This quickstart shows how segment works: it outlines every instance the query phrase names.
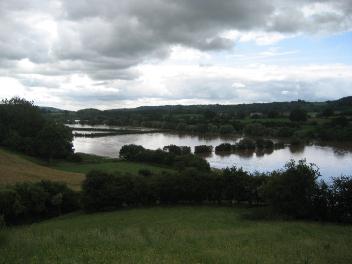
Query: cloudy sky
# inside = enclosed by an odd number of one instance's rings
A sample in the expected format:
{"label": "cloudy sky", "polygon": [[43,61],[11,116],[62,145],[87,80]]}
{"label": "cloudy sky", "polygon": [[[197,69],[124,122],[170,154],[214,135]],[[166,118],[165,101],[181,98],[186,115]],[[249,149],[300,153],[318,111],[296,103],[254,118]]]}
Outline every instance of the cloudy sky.
{"label": "cloudy sky", "polygon": [[346,0],[140,0],[0,0],[0,98],[19,96],[32,100],[37,104],[75,110],[90,107],[103,109],[129,107],[144,105],[216,103],[223,104],[295,100],[299,99],[320,101],[352,95],[352,0]]}

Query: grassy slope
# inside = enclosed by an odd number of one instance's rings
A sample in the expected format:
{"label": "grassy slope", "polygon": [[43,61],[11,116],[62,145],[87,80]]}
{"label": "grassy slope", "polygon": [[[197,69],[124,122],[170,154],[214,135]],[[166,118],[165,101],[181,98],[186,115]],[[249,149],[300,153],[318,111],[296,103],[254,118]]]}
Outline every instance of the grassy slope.
{"label": "grassy slope", "polygon": [[71,215],[36,224],[30,226],[16,227],[2,232],[0,239],[0,263],[286,263],[352,263],[352,227],[329,224],[309,223],[305,222],[255,221],[243,220],[240,216],[246,209],[223,208],[217,207],[179,207],[167,208],[158,207],[154,208],[125,210],[107,213],[84,215]]}
{"label": "grassy slope", "polygon": [[61,162],[57,163],[52,167],[54,168],[65,171],[73,172],[86,173],[94,169],[109,172],[113,172],[117,171],[125,173],[138,174],[139,169],[148,169],[153,172],[170,171],[170,169],[165,168],[157,166],[140,163],[131,162],[123,161],[104,161],[106,162],[92,163],[84,163],[80,164],[69,162]]}
{"label": "grassy slope", "polygon": [[49,180],[66,182],[71,188],[75,189],[79,189],[81,182],[84,178],[84,175],[80,173],[76,173],[66,172],[43,166],[39,164],[34,163],[22,157],[22,156],[10,153],[0,148],[0,185],[10,184],[14,184],[18,182],[31,181]]}
{"label": "grassy slope", "polygon": [[117,171],[126,173],[137,174],[140,169],[148,169],[154,172],[169,171],[171,169],[146,164],[121,161],[106,160],[102,158],[91,156],[86,156],[87,161],[83,163],[76,163],[63,161],[59,161],[51,164],[50,167],[45,163],[39,160],[20,154],[11,153],[0,148],[0,185],[13,184],[18,182],[48,180],[65,182],[73,189],[79,190],[85,174],[94,169],[101,170],[109,172],[113,172]]}

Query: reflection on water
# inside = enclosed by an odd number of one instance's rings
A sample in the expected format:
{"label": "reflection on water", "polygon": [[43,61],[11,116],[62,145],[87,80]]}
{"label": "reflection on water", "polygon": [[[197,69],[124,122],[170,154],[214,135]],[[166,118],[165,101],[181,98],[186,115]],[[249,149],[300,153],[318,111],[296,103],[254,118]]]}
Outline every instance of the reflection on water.
{"label": "reflection on water", "polygon": [[304,153],[305,147],[307,146],[303,145],[290,145],[289,148],[292,153],[298,153],[296,154],[303,153]]}
{"label": "reflection on water", "polygon": [[[352,175],[352,148],[346,148],[342,149],[338,146],[328,146],[308,145],[306,146],[293,146],[272,150],[265,149],[253,151],[249,150],[241,151],[237,151],[234,153],[213,153],[205,157],[209,162],[212,167],[221,168],[232,166],[242,167],[247,170],[265,172],[283,168],[284,164],[291,159],[297,160],[306,158],[308,162],[316,164],[320,169],[322,175],[327,179],[331,176]],[[239,141],[240,137],[201,137],[193,135],[179,135],[170,133],[153,133],[149,134],[141,134],[123,135],[95,138],[74,138],[74,146],[76,151],[111,157],[118,157],[119,150],[123,145],[130,144],[134,144],[141,145],[149,149],[156,149],[171,144],[189,146],[194,150],[194,146],[203,144],[215,146],[227,142],[233,144]]]}
{"label": "reflection on water", "polygon": [[[139,127],[121,126],[117,126],[101,125],[97,125],[91,126],[91,125],[73,124],[66,124],[66,126],[74,129],[75,130],[79,130],[80,128],[84,129],[88,129],[92,128],[93,129],[114,129],[118,130],[125,129],[130,129],[144,131],[150,131],[155,130],[151,128]],[[96,133],[96,131],[93,132]]]}

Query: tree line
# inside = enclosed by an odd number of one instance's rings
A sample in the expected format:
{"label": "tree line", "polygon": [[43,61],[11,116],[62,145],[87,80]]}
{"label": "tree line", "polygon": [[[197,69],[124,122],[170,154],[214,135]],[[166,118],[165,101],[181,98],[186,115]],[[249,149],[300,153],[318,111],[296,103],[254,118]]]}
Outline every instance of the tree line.
{"label": "tree line", "polygon": [[352,223],[352,179],[348,177],[334,178],[331,184],[318,180],[319,170],[313,165],[302,160],[297,163],[293,161],[288,162],[284,169],[265,174],[251,173],[235,167],[229,168],[215,172],[211,171],[200,171],[194,168],[187,168],[181,171],[156,174],[150,173],[146,175],[135,176],[118,173],[113,174],[97,171],[93,171],[88,174],[82,186],[82,206],[86,211],[91,212],[106,210],[112,210],[120,208],[161,204],[169,205],[174,204],[197,204],[201,203],[224,204],[242,203],[253,206],[264,205],[272,210],[277,214],[296,219],[304,219]]}
{"label": "tree line", "polygon": [[284,168],[270,173],[251,173],[235,167],[215,171],[209,170],[200,170],[195,167],[187,167],[178,170],[158,173],[154,173],[145,169],[140,171],[138,176],[120,172],[110,173],[99,171],[92,171],[88,173],[82,184],[82,191],[78,193],[71,190],[64,184],[45,181],[34,183],[23,183],[0,188],[0,220],[8,225],[28,223],[56,216],[76,210],[83,209],[87,212],[114,210],[121,208],[158,205],[195,204],[231,205],[236,204],[243,204],[249,206],[259,206],[267,211],[269,216],[272,213],[293,219],[302,219],[352,223],[352,177],[338,177],[327,183],[319,180],[319,170],[313,165],[302,160],[298,162],[292,161],[288,162]]}
{"label": "tree line", "polygon": [[141,107],[133,109],[120,109],[100,111],[95,109],[88,109],[72,112],[46,114],[65,122],[73,121],[79,119],[82,124],[101,124],[125,126],[139,126],[160,129],[167,129],[187,133],[232,134],[236,133],[248,136],[300,138],[307,140],[311,139],[344,141],[352,139],[352,97],[347,97],[336,101],[316,103],[301,101],[276,103],[227,105],[200,105],[178,106]]}

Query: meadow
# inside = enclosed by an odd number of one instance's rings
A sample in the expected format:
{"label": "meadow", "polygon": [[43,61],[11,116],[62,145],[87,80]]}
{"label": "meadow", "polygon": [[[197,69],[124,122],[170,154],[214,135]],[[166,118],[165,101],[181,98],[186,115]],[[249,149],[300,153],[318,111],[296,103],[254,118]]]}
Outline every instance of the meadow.
{"label": "meadow", "polygon": [[80,190],[82,181],[85,179],[85,174],[92,170],[98,170],[106,172],[114,172],[129,173],[135,175],[137,175],[140,170],[149,170],[155,173],[163,171],[172,171],[169,169],[161,166],[132,162],[107,159],[92,155],[82,155],[83,159],[82,162],[73,162],[62,160],[55,160],[50,163],[45,162],[42,160],[6,150],[0,148],[0,185],[14,184],[18,182],[36,182],[42,180],[46,180],[64,182],[71,188],[75,190]]}
{"label": "meadow", "polygon": [[188,206],[175,206],[173,207],[160,207],[128,209],[112,212],[93,214],[85,214],[77,213],[30,225],[12,228],[2,231],[0,237],[0,263],[287,263],[352,263],[352,226],[347,226],[324,223],[293,221],[254,221],[243,218],[244,213],[254,209],[246,209],[226,207]]}
{"label": "meadow", "polygon": [[80,189],[81,182],[83,181],[85,177],[83,173],[67,172],[51,168],[34,162],[29,159],[24,158],[24,156],[20,155],[7,151],[3,149],[0,149],[0,185],[13,184],[20,182],[36,182],[41,180],[60,181],[67,183],[68,186],[75,190]]}

